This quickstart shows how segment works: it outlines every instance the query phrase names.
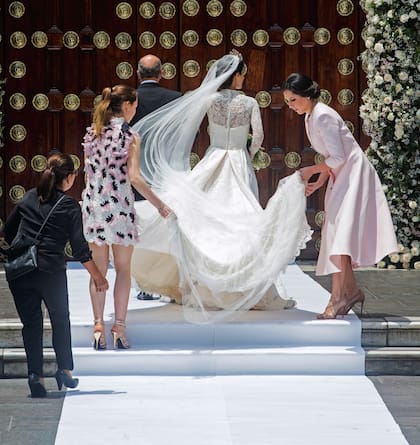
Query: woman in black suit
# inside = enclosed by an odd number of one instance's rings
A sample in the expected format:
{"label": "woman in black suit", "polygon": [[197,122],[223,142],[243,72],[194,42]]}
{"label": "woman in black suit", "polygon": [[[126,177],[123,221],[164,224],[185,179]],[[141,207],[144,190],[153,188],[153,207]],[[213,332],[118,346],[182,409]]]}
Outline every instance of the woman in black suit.
{"label": "woman in black suit", "polygon": [[77,201],[64,193],[72,187],[77,174],[71,155],[57,153],[49,157],[47,167],[43,173],[37,188],[30,189],[13,210],[7,219],[4,230],[5,239],[13,248],[24,238],[34,239],[49,212],[58,200],[62,198],[48,220],[39,237],[38,254],[38,268],[16,279],[9,280],[9,287],[13,296],[16,308],[23,325],[22,333],[28,368],[28,382],[32,397],[46,397],[46,392],[43,382],[43,317],[41,307],[42,300],[48,311],[52,327],[53,343],[58,369],[55,376],[59,390],[64,386],[74,389],[78,384],[78,379],[72,379],[73,359],[72,354],[66,269],[64,250],[66,243],[70,242],[74,258],[81,262],[91,275],[99,292],[108,289],[108,282],[97,268],[83,234],[81,210]]}

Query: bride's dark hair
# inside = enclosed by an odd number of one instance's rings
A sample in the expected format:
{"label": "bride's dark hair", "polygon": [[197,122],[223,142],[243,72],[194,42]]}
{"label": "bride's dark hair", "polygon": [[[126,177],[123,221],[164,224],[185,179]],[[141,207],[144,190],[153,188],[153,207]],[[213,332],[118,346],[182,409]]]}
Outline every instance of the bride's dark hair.
{"label": "bride's dark hair", "polygon": [[[242,57],[239,53],[235,53],[231,52],[231,55],[238,55],[239,58],[240,56],[240,60],[236,69],[231,75],[219,88],[219,90],[226,89],[230,88],[234,78],[237,73],[244,74],[245,74],[245,64],[243,60],[242,61]],[[216,71],[216,77],[217,77],[225,72],[224,68],[223,67],[219,70],[221,71]]]}
{"label": "bride's dark hair", "polygon": [[293,93],[303,97],[308,97],[312,99],[317,99],[320,95],[320,88],[317,82],[313,81],[312,79],[305,75],[300,73],[291,73],[283,84],[282,89],[291,91]]}

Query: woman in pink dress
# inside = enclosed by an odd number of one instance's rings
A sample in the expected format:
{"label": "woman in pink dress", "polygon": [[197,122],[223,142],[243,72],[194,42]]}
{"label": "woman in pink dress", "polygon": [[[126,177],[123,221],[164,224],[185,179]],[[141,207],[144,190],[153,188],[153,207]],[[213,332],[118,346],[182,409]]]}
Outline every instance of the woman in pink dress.
{"label": "woman in pink dress", "polygon": [[[331,297],[325,310],[317,318],[326,319],[334,319],[338,315],[346,315],[356,303],[360,303],[362,309],[365,298],[363,292],[358,288],[353,272],[354,268],[372,265],[381,260],[384,256],[397,250],[397,243],[389,208],[378,175],[359,145],[338,113],[328,106],[318,101],[320,90],[318,84],[303,74],[293,73],[288,77],[283,86],[284,102],[299,115],[305,114],[305,128],[313,149],[325,157],[323,162],[300,169],[300,173],[305,184],[305,193],[308,197],[328,181],[325,197],[325,216],[321,236],[321,246],[316,271],[317,276],[332,274],[332,288]],[[310,177],[320,174],[315,182],[309,182]]]}

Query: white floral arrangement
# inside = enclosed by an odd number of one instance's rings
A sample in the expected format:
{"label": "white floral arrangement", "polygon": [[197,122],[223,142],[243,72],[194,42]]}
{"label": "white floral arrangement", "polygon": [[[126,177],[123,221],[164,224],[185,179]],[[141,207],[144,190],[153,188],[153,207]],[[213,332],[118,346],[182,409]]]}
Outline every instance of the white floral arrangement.
{"label": "white floral arrangement", "polygon": [[372,138],[367,153],[381,179],[390,208],[399,243],[399,251],[379,262],[377,267],[415,269],[420,269],[419,243],[420,235],[420,195],[418,191],[420,187],[420,156],[419,152],[420,94],[419,84],[420,76],[420,47],[419,43],[420,33],[420,2],[416,0],[361,0],[360,3],[366,14],[366,21],[362,36],[365,42],[366,49],[361,55],[363,66],[367,74],[367,88],[362,96],[363,104],[360,109],[364,132]]}

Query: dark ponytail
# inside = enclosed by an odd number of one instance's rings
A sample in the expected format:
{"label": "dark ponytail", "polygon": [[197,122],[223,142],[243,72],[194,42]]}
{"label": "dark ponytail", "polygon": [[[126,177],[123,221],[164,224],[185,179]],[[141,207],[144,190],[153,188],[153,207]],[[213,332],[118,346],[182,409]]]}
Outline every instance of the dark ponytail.
{"label": "dark ponytail", "polygon": [[62,184],[62,183],[70,174],[75,173],[74,161],[70,155],[62,153],[55,153],[48,158],[47,167],[42,174],[37,187],[37,191],[39,198],[42,203],[49,201],[53,195],[57,186]]}
{"label": "dark ponytail", "polygon": [[300,73],[293,73],[288,76],[282,87],[283,90],[288,90],[295,94],[303,97],[307,97],[311,99],[315,99],[319,98],[320,94],[320,88],[317,82],[313,81],[312,79],[305,75]]}

